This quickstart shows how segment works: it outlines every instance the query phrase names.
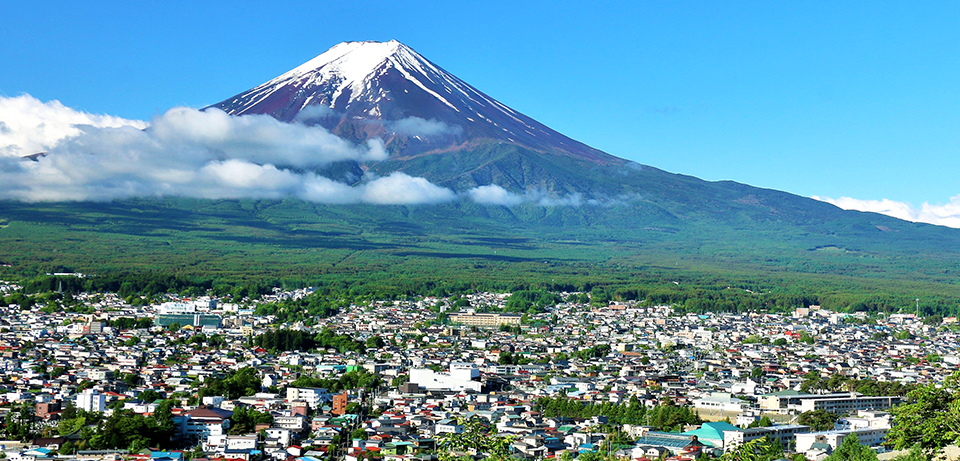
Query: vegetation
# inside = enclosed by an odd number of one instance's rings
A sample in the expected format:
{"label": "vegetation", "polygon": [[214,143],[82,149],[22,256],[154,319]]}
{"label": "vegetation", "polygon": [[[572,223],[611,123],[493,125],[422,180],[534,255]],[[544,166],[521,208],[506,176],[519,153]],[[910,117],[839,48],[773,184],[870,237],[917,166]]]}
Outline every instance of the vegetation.
{"label": "vegetation", "polygon": [[469,450],[483,455],[484,459],[499,461],[511,460],[510,451],[510,444],[514,438],[497,436],[495,428],[479,419],[472,419],[467,421],[457,421],[465,426],[463,433],[446,433],[438,437],[438,453],[441,461],[452,461],[461,459],[461,454],[465,455]]}
{"label": "vegetation", "polygon": [[660,405],[648,408],[634,396],[627,402],[620,404],[613,404],[609,402],[598,404],[577,401],[563,396],[556,397],[543,397],[536,400],[536,409],[548,417],[589,418],[596,416],[604,416],[608,418],[608,423],[613,426],[625,424],[637,424],[651,426],[659,430],[677,430],[688,424],[701,424],[702,421],[696,412],[687,407],[677,406],[671,401],[667,401]]}
{"label": "vegetation", "polygon": [[273,418],[269,413],[261,412],[251,407],[241,406],[234,409],[233,414],[230,419],[231,425],[229,430],[229,434],[236,435],[254,432],[257,425],[262,424],[269,424],[273,422]]}
{"label": "vegetation", "polygon": [[877,453],[870,448],[860,444],[856,434],[850,434],[844,438],[840,446],[829,456],[824,461],[878,461]]}
{"label": "vegetation", "polygon": [[[914,308],[914,299],[921,293],[921,315],[951,316],[960,312],[960,290],[955,272],[960,256],[942,248],[960,248],[958,231],[898,221],[883,217],[826,210],[818,216],[780,222],[740,220],[736,229],[724,221],[737,214],[669,214],[656,207],[558,207],[520,206],[510,210],[467,203],[418,207],[326,206],[297,201],[202,200],[172,199],[131,200],[109,203],[31,204],[0,202],[0,218],[9,222],[0,232],[0,279],[21,279],[26,289],[5,299],[23,307],[54,302],[69,306],[69,300],[40,299],[33,295],[62,289],[63,293],[110,291],[127,296],[151,296],[162,293],[200,294],[210,292],[238,300],[268,292],[270,287],[317,287],[318,295],[262,307],[262,313],[273,312],[280,321],[313,320],[351,303],[423,295],[446,295],[476,291],[531,292],[517,297],[517,308],[542,303],[538,293],[563,291],[589,293],[591,303],[634,299],[653,304],[672,304],[684,312],[782,310],[817,304],[831,310],[888,312]],[[76,271],[97,275],[90,277],[52,277],[45,273]],[[778,206],[794,207],[796,198],[783,197]],[[714,187],[691,180],[690,188]]]}
{"label": "vegetation", "polygon": [[915,446],[930,458],[946,446],[957,442],[960,437],[960,373],[955,373],[939,387],[934,383],[914,389],[907,394],[907,401],[893,409],[894,427],[889,431],[887,441],[895,449],[907,449]]}
{"label": "vegetation", "polygon": [[854,391],[869,396],[904,396],[917,387],[915,385],[902,383],[895,381],[884,382],[868,379],[861,380],[833,373],[829,378],[824,378],[815,372],[809,372],[804,377],[801,387],[801,391],[808,392],[826,391],[831,392]]}
{"label": "vegetation", "polygon": [[222,396],[229,399],[236,399],[243,396],[253,395],[261,390],[261,380],[255,368],[249,367],[245,367],[225,377],[215,378],[207,378],[198,391],[198,398],[202,398],[206,396]]}
{"label": "vegetation", "polygon": [[798,419],[799,424],[810,426],[813,431],[820,431],[832,430],[835,428],[835,424],[839,417],[836,413],[825,411],[827,410],[819,409],[818,410],[808,411],[801,414]]}
{"label": "vegetation", "polygon": [[746,442],[726,451],[718,460],[721,461],[771,461],[783,457],[783,449],[778,440],[772,442],[766,437]]}
{"label": "vegetation", "polygon": [[306,351],[318,348],[324,349],[331,348],[341,353],[349,351],[360,352],[366,349],[367,344],[355,340],[348,335],[343,334],[339,335],[329,329],[325,329],[315,336],[310,336],[308,332],[297,330],[280,329],[266,332],[254,338],[253,343],[258,346],[273,352],[284,351]]}

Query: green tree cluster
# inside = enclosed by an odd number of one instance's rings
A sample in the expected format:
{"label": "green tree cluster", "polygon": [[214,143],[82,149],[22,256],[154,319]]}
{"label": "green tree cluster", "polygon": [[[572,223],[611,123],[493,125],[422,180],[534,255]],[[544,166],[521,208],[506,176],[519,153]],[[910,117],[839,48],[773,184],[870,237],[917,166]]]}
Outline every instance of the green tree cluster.
{"label": "green tree cluster", "polygon": [[895,449],[908,449],[914,447],[928,457],[932,457],[946,446],[957,442],[960,437],[960,371],[947,378],[940,387],[935,383],[916,388],[907,394],[905,403],[893,408],[894,424],[887,437],[887,443]]}
{"label": "green tree cluster", "polygon": [[229,399],[236,399],[243,396],[253,395],[261,390],[261,380],[255,368],[250,367],[245,367],[223,377],[206,378],[198,391],[198,398],[209,396],[223,396]]}
{"label": "green tree cluster", "polygon": [[270,351],[307,351],[317,347],[317,343],[314,338],[307,332],[299,330],[279,329],[265,332],[253,339],[254,344]]}
{"label": "green tree cluster", "polygon": [[378,375],[370,373],[365,369],[362,368],[357,370],[347,372],[343,374],[338,378],[320,378],[303,375],[291,383],[289,387],[302,388],[324,388],[331,392],[336,392],[344,390],[363,389],[373,389],[382,385],[382,381]]}
{"label": "green tree cluster", "polygon": [[624,424],[635,424],[651,426],[658,430],[671,430],[680,429],[683,425],[696,424],[701,424],[702,420],[697,413],[688,407],[670,404],[658,405],[649,408],[633,395],[629,401],[619,404],[604,402],[598,404],[578,401],[562,396],[556,397],[543,397],[536,400],[536,409],[548,417],[589,418],[596,416],[606,416],[610,425],[617,426]]}
{"label": "green tree cluster", "polygon": [[819,408],[818,410],[808,411],[801,414],[798,418],[798,424],[810,426],[815,431],[819,431],[834,430],[836,421],[839,419],[839,415]]}
{"label": "green tree cluster", "polygon": [[856,434],[852,434],[845,436],[840,446],[830,455],[823,461],[878,461],[877,453],[868,447],[860,444]]}
{"label": "green tree cluster", "polygon": [[258,424],[269,424],[273,422],[273,416],[269,413],[259,411],[251,407],[241,406],[234,409],[233,414],[230,419],[231,425],[228,433],[234,435],[247,434],[253,432]]}

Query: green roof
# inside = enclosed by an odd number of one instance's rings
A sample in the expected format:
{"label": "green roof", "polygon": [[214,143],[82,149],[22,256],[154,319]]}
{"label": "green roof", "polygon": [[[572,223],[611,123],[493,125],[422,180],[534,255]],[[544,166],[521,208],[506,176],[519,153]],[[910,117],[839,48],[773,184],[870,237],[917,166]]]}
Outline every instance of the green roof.
{"label": "green roof", "polygon": [[768,394],[763,395],[762,397],[774,396],[783,397],[791,397],[811,395],[807,393],[797,391],[790,389],[786,390],[780,391],[774,393]]}

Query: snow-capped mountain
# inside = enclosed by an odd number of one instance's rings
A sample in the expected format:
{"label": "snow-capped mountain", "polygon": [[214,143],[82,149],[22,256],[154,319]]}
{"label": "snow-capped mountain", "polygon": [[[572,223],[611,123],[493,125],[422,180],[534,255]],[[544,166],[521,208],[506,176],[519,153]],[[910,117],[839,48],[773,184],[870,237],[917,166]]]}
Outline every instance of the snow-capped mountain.
{"label": "snow-capped mountain", "polygon": [[567,137],[493,99],[425,58],[407,46],[394,40],[387,42],[349,42],[341,43],[301,65],[267,82],[212,106],[231,114],[269,114],[281,120],[321,125],[344,137],[359,141],[374,137],[382,138],[394,157],[401,158],[432,152],[468,149],[493,142],[516,145],[539,152],[569,156],[596,164],[619,165],[627,162]]}

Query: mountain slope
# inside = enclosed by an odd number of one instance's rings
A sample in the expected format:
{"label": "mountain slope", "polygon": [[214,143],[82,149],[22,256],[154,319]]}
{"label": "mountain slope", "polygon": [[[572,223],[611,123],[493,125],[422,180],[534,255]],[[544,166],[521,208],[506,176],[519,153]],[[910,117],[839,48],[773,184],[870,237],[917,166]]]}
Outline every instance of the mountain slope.
{"label": "mountain slope", "polygon": [[337,45],[324,53],[268,82],[211,106],[233,115],[268,114],[284,121],[299,121],[321,125],[344,137],[357,141],[380,136],[394,155],[401,158],[437,150],[456,149],[494,142],[524,146],[530,149],[568,156],[600,164],[622,165],[627,162],[571,139],[489,97],[397,41],[384,42],[348,42]]}

